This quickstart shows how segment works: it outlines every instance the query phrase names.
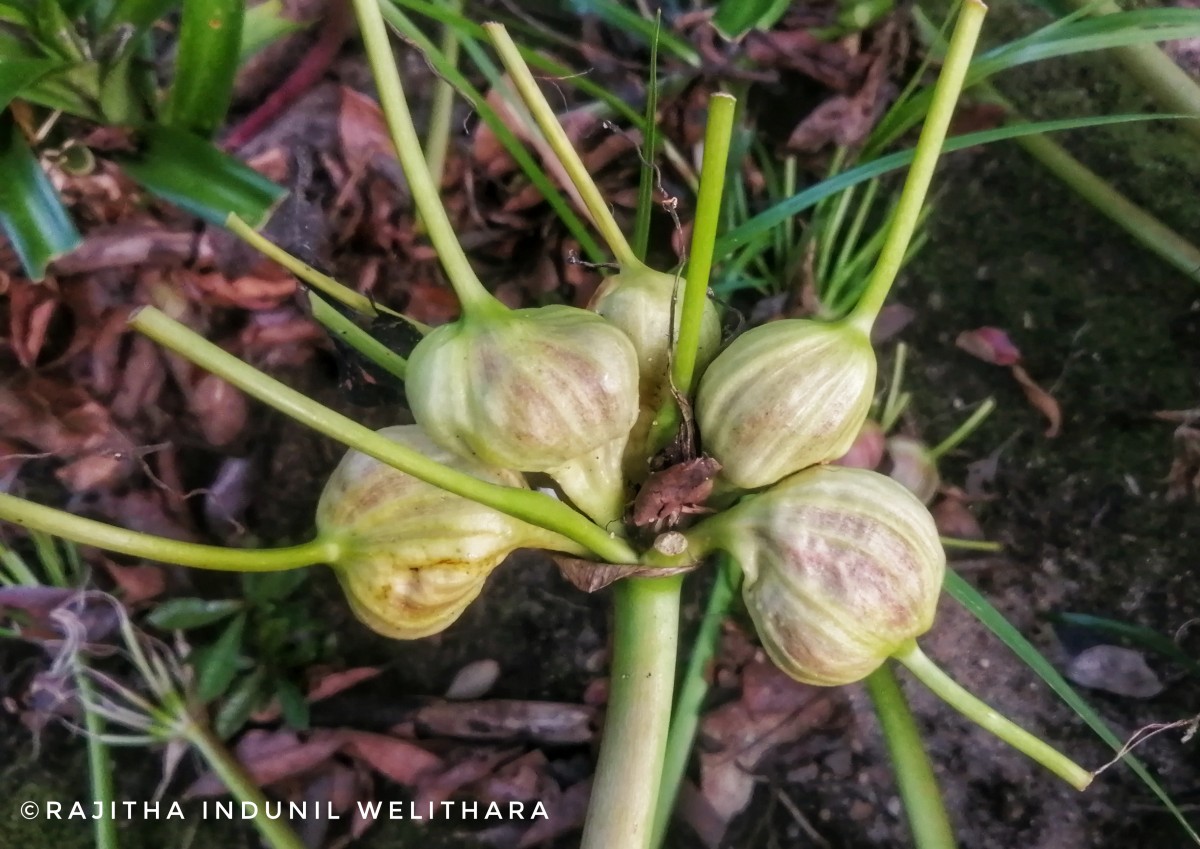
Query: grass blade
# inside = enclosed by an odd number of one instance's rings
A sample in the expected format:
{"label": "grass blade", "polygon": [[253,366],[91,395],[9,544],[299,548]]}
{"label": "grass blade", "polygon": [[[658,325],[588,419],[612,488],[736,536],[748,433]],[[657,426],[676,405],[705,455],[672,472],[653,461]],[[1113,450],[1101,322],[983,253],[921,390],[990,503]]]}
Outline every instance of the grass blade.
{"label": "grass blade", "polygon": [[74,249],[83,241],[61,200],[11,116],[0,113],[0,174],[5,175],[0,181],[0,227],[8,237],[27,275],[34,280],[43,280],[48,265],[52,260]]}
{"label": "grass blade", "polygon": [[[833,194],[870,179],[899,169],[912,162],[914,151],[910,149],[884,156],[843,172],[772,206],[718,239],[717,256],[724,256],[755,239],[766,235],[769,230]],[[1142,121],[1186,118],[1182,115],[1126,115],[1064,119],[1009,126],[952,137],[941,147],[944,154],[971,147],[1038,134]]]}
{"label": "grass blade", "polygon": [[165,119],[168,125],[207,137],[212,136],[222,123],[231,101],[234,79],[237,70],[245,8],[244,0],[184,0],[177,52],[175,75],[167,100]]}
{"label": "grass blade", "polygon": [[[1004,643],[1068,705],[1106,743],[1119,752],[1123,743],[1109,728],[1103,719],[1071,686],[1044,656],[994,607],[973,587],[955,572],[948,570],[945,577],[944,589]],[[1122,759],[1159,799],[1195,843],[1200,846],[1200,837],[1161,786],[1138,759],[1127,755]]]}
{"label": "grass blade", "polygon": [[205,139],[173,127],[154,127],[144,131],[140,153],[117,158],[126,173],[148,190],[206,221],[223,226],[231,212],[257,228],[263,224],[286,191],[244,164],[220,151]]}
{"label": "grass blade", "polygon": [[[381,7],[385,20],[403,37],[422,51],[439,75],[448,81],[473,107],[498,140],[579,243],[585,255],[593,262],[603,262],[608,256],[592,235],[589,228],[512,131],[487,101],[485,97],[413,23],[404,12],[385,2]],[[481,48],[473,37],[459,33],[460,44],[488,80],[490,85],[499,85],[500,72],[485,58]]]}

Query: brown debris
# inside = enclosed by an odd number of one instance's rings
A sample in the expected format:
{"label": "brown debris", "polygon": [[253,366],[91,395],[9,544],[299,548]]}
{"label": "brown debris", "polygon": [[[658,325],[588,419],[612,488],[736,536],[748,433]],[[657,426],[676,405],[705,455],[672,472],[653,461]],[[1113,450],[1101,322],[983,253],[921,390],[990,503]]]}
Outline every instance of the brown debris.
{"label": "brown debris", "polygon": [[1032,378],[1021,364],[1022,360],[1021,352],[1012,341],[1006,331],[993,327],[981,327],[974,330],[961,332],[956,339],[956,346],[979,359],[991,364],[1009,367],[1014,378],[1021,387],[1031,405],[1045,416],[1048,422],[1044,436],[1054,438],[1061,432],[1062,414],[1058,401]]}

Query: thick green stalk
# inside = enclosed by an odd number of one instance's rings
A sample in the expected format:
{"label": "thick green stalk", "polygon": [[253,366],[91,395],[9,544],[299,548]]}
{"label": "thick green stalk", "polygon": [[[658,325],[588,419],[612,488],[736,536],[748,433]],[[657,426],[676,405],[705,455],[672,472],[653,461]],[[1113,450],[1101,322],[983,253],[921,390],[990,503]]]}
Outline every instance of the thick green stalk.
{"label": "thick green stalk", "polygon": [[670,720],[678,639],[681,575],[664,578],[632,578],[618,582],[615,588],[615,630],[609,700],[599,758],[580,849],[649,849]]}
{"label": "thick green stalk", "polygon": [[[1078,160],[1045,133],[1018,137],[1015,142],[1061,181],[1151,251],[1195,281],[1200,282],[1200,248],[1139,206]],[[993,87],[985,85],[983,89],[989,98],[1008,109],[1010,123],[1020,121],[1020,116],[1012,103],[1001,96]],[[1200,120],[1185,123],[1200,126]]]}
{"label": "thick green stalk", "polygon": [[1092,774],[1042,740],[1022,728],[984,703],[952,679],[926,656],[913,640],[892,656],[904,665],[940,698],[973,722],[1040,764],[1079,790],[1087,789],[1093,778]]}
{"label": "thick green stalk", "polygon": [[225,571],[265,572],[293,569],[320,563],[336,562],[340,547],[335,540],[316,540],[297,546],[268,549],[238,549],[184,542],[125,529],[75,515],[6,494],[0,494],[0,519],[33,530],[55,535],[74,542],[142,558],[180,565]]}
{"label": "thick green stalk", "polygon": [[587,169],[566,134],[513,41],[502,24],[488,23],[484,27],[522,99],[578,192],[591,218],[620,265],[629,270],[642,267]]}
{"label": "thick green stalk", "polygon": [[[249,245],[283,267],[306,284],[358,313],[369,316],[375,316],[382,312],[412,321],[389,309],[375,304],[371,299],[313,268],[272,243],[235,214],[230,214],[224,224],[227,228]],[[422,329],[424,325],[414,322],[410,322]]]}
{"label": "thick green stalk", "polygon": [[405,380],[407,369],[407,361],[327,303],[324,299],[310,293],[309,302],[313,318],[330,332],[356,351],[376,365],[401,381]]}
{"label": "thick green stalk", "polygon": [[183,731],[184,736],[209,765],[236,799],[241,802],[252,802],[257,810],[252,822],[266,843],[273,849],[306,849],[305,845],[284,819],[274,819],[267,816],[266,807],[268,799],[224,745],[207,730],[194,722],[190,722]]}
{"label": "thick green stalk", "polygon": [[404,94],[402,84],[389,43],[386,26],[379,8],[379,0],[353,0],[366,52],[388,128],[417,210],[445,272],[466,314],[505,311],[505,307],[486,290],[472,268],[441,202],[439,192],[429,172]]}
{"label": "thick green stalk", "polygon": [[677,694],[670,725],[658,802],[655,814],[651,848],[658,849],[663,845],[692,749],[704,701],[709,689],[709,670],[719,642],[721,626],[734,600],[740,570],[730,556],[722,555],[717,561],[717,574],[698,630],[692,643],[691,654]]}
{"label": "thick green stalk", "polygon": [[865,333],[869,332],[903,263],[909,244],[918,224],[920,211],[926,197],[963,83],[987,8],[980,0],[964,0],[917,144],[912,163],[893,217],[886,241],[860,301],[847,320]]}
{"label": "thick green stalk", "polygon": [[[446,154],[449,143],[455,90],[449,80],[439,76],[435,86],[424,153],[427,167],[436,186],[440,186],[444,173]],[[442,25],[441,52],[450,68],[458,64],[459,42],[456,29],[447,23]],[[462,0],[449,0],[446,4],[452,12],[461,12]]]}
{"label": "thick green stalk", "polygon": [[[1155,43],[1144,43],[1111,48],[1112,52],[1164,111],[1188,114],[1197,117],[1180,123],[1183,129],[1200,140],[1200,85]],[[1120,6],[1111,0],[1067,0],[1077,8],[1087,7],[1091,15],[1108,15],[1122,12]]]}
{"label": "thick green stalk", "polygon": [[350,447],[428,483],[574,540],[600,557],[614,563],[633,563],[637,555],[624,541],[610,534],[558,500],[538,492],[493,484],[436,462],[409,448],[377,434],[369,428],[329,409],[248,365],[152,307],[145,307],[131,317],[130,324],[144,334],[297,421]]}
{"label": "thick green stalk", "polygon": [[726,170],[737,100],[727,93],[716,93],[710,97],[706,126],[701,176],[691,243],[680,324],[673,360],[673,381],[679,392],[688,395],[694,382],[703,316],[708,300],[707,293],[721,209],[721,201],[726,178]]}
{"label": "thick green stalk", "polygon": [[[538,190],[565,226],[579,242],[583,254],[594,262],[603,262],[607,255],[594,238],[587,224],[576,214],[571,202],[561,193],[510,128],[487,102],[486,98],[448,59],[408,16],[389,3],[383,3],[382,10],[386,20],[404,39],[417,47],[440,76],[449,82],[476,110],[480,118],[493,132],[527,178]],[[460,36],[459,42],[488,80],[497,86],[501,74],[472,37],[461,30],[461,26],[449,20],[443,20],[444,25],[455,29]]]}
{"label": "thick green stalk", "polygon": [[922,744],[921,735],[905,698],[890,668],[885,664],[866,678],[864,683],[875,709],[892,762],[900,795],[904,805],[917,849],[955,849],[956,841],[931,764]]}

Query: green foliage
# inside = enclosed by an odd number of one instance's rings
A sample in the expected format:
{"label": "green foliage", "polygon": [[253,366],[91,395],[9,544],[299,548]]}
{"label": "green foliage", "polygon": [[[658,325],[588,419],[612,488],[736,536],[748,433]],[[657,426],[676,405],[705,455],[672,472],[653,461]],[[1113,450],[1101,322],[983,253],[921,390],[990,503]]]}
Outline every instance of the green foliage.
{"label": "green foliage", "polygon": [[157,628],[193,632],[195,644],[186,662],[194,669],[197,701],[216,707],[213,725],[218,736],[227,740],[244,726],[252,714],[276,700],[286,722],[295,729],[308,726],[308,707],[300,686],[303,671],[329,654],[334,639],[321,628],[308,588],[308,570],[295,570],[273,573],[243,574],[241,597],[227,599],[175,598],[162,603],[146,619]]}
{"label": "green foliage", "polygon": [[[117,0],[111,3],[86,3],[73,0],[39,0],[31,5],[0,1],[0,109],[7,109],[16,101],[94,123],[131,128],[142,152],[131,168],[154,178],[139,180],[152,192],[210,221],[221,222],[231,211],[259,225],[284,193],[206,141],[222,123],[231,97],[234,76],[243,47],[242,28],[245,4],[240,0]],[[28,141],[56,130],[72,145],[76,124],[53,120],[35,132],[0,113],[0,165],[17,179],[7,180],[0,192],[0,226],[12,241],[28,276],[41,280],[50,261],[79,245],[80,239],[61,200],[42,173]],[[165,16],[183,4],[174,72],[164,97],[157,89],[151,29]],[[287,31],[259,13],[254,34],[258,44]],[[164,123],[177,129],[163,144]],[[177,175],[182,164],[191,166]]]}

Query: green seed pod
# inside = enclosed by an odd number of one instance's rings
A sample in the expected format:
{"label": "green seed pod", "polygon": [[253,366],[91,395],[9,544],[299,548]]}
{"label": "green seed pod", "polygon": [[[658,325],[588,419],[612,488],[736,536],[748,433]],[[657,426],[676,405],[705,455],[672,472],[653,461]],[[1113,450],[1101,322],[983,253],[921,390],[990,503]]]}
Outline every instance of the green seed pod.
{"label": "green seed pod", "polygon": [[[606,279],[595,293],[589,307],[622,330],[631,341],[637,353],[642,405],[646,406],[660,401],[668,372],[668,357],[672,325],[677,336],[681,320],[683,279],[679,279],[677,295],[675,276],[643,266],[621,272]],[[697,373],[702,372],[716,355],[721,339],[720,315],[711,300],[706,300],[702,321],[696,367]],[[671,303],[675,299],[675,313],[673,326],[671,319]]]}
{"label": "green seed pod", "polygon": [[928,504],[935,498],[941,483],[941,479],[936,460],[925,443],[911,437],[898,435],[887,438],[885,445],[887,464],[884,468],[890,477],[900,483],[924,503]]}
{"label": "green seed pod", "polygon": [[818,685],[838,685],[861,680],[896,651],[931,627],[945,569],[945,557],[934,522],[924,505],[894,480],[869,470],[819,465],[802,471],[699,526],[687,535],[694,541],[725,549],[736,558],[744,572],[743,597],[764,646],[776,665],[801,682]]}
{"label": "green seed pod", "polygon": [[[319,536],[339,541],[340,555],[332,565],[357,618],[378,633],[395,639],[413,639],[439,632],[452,624],[479,594],[489,574],[515,549],[531,547],[579,553],[580,547],[562,537],[426,483],[352,449],[342,459],[323,490],[317,509],[316,523]],[[468,461],[434,444],[416,425],[383,428],[378,433],[445,464],[492,483],[523,488],[527,486],[521,474]]]}
{"label": "green seed pod", "polygon": [[[654,420],[670,393],[670,359],[668,354],[672,340],[672,329],[678,336],[683,304],[682,293],[683,281],[673,275],[638,266],[607,278],[595,293],[589,307],[623,331],[632,343],[637,353],[639,372],[639,414],[630,436],[625,459],[625,474],[632,482],[641,482],[649,473],[646,442]],[[707,298],[702,319],[695,372],[700,375],[717,353],[721,339],[720,316],[714,304]],[[671,319],[672,299],[675,301],[673,325]]]}
{"label": "green seed pod", "polygon": [[737,488],[752,489],[770,485],[801,469],[837,459],[850,449],[868,414],[875,387],[876,359],[867,334],[848,324],[793,319],[772,322],[753,329],[738,337],[713,361],[701,379],[696,402],[697,421],[705,451],[723,464],[722,476]]}
{"label": "green seed pod", "polygon": [[604,519],[618,517],[625,498],[620,460],[638,411],[637,354],[625,334],[604,319],[588,311],[565,306],[550,307],[487,313],[435,329],[417,345],[409,359],[406,388],[413,416],[433,441],[457,454],[489,465],[552,475],[577,505],[592,514],[613,512]]}

